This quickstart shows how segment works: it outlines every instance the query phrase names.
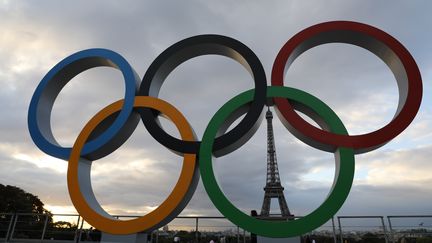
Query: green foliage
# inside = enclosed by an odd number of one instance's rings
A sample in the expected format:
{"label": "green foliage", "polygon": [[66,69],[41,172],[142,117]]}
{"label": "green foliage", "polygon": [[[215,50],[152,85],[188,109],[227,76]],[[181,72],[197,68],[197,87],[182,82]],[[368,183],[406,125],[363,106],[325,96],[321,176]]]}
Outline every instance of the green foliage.
{"label": "green foliage", "polygon": [[418,238],[416,239],[416,243],[432,243],[432,237],[426,237],[422,238]]}
{"label": "green foliage", "polygon": [[50,212],[44,208],[43,202],[36,196],[21,189],[17,187],[8,185],[4,186],[5,185],[0,184],[0,213],[23,213],[46,214],[50,214]]}
{"label": "green foliage", "polygon": [[46,221],[49,226],[52,222],[52,214],[48,210],[44,208],[44,204],[38,197],[19,188],[14,186],[0,184],[0,213],[10,213],[13,215],[2,215],[6,218],[0,222],[0,230],[5,233],[8,228],[10,220],[15,219],[16,223],[15,224],[14,237],[24,239],[36,239],[40,237]]}
{"label": "green foliage", "polygon": [[77,225],[66,221],[58,221],[53,223],[52,224],[52,228],[63,229],[71,229],[75,230],[77,229]]}

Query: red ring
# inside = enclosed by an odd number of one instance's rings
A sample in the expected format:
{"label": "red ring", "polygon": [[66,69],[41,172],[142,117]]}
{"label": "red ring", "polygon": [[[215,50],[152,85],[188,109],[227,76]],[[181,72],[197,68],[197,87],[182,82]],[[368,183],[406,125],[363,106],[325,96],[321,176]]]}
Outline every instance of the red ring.
{"label": "red ring", "polygon": [[390,123],[376,131],[370,133],[358,135],[339,135],[314,127],[297,114],[287,99],[279,98],[273,99],[279,112],[280,118],[283,122],[298,138],[314,147],[328,151],[334,151],[339,146],[353,148],[356,153],[368,152],[385,144],[402,132],[413,120],[419,109],[422,97],[422,82],[420,72],[415,61],[407,49],[393,37],[381,30],[365,24],[347,21],[332,21],[318,24],[305,29],[294,36],[280,49],[273,66],[271,83],[275,86],[282,86],[285,72],[296,58],[302,53],[313,47],[327,43],[345,43],[357,45],[370,51],[382,59],[394,73],[399,87],[399,102],[398,111]]}

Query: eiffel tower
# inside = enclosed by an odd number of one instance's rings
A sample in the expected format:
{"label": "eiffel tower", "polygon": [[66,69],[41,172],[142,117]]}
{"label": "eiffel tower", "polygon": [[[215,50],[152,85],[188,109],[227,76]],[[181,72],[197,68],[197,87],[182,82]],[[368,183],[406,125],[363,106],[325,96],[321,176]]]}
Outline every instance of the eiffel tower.
{"label": "eiffel tower", "polygon": [[[290,213],[285,197],[283,192],[284,188],[281,184],[279,172],[277,163],[275,145],[273,130],[272,121],[273,117],[272,113],[269,107],[266,113],[267,125],[267,173],[266,184],[264,188],[265,193],[263,202],[261,212],[258,218],[270,218],[277,219],[293,219],[294,215]],[[271,217],[270,212],[271,198],[277,198],[278,200],[281,213],[281,217]]]}

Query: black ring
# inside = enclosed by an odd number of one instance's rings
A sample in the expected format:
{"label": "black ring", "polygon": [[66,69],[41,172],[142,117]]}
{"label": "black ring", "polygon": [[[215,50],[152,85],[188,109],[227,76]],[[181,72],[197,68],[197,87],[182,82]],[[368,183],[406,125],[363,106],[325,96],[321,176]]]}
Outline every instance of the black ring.
{"label": "black ring", "polygon": [[[197,56],[213,54],[229,57],[243,65],[253,77],[255,84],[255,89],[254,100],[248,108],[248,111],[239,124],[228,132],[217,137],[212,150],[217,157],[233,151],[239,147],[251,137],[258,127],[262,118],[261,114],[266,103],[266,93],[267,85],[266,78],[263,66],[254,52],[241,42],[232,38],[220,35],[199,35],[185,39],[174,44],[161,53],[153,62],[148,69],[144,76],[137,95],[158,97],[160,89],[167,76],[178,66],[182,63]],[[143,108],[139,110],[143,123],[153,138],[166,147],[177,153],[198,153],[200,142],[189,142],[180,140],[170,135],[161,128],[158,119],[158,113],[147,108]],[[229,120],[225,124],[228,129]]]}

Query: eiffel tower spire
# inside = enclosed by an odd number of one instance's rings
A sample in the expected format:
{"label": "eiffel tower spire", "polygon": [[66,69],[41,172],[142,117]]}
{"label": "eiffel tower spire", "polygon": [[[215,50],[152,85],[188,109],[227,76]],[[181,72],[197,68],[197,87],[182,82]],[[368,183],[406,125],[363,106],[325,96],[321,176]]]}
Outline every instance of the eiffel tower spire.
{"label": "eiffel tower spire", "polygon": [[281,184],[279,172],[277,163],[276,154],[272,122],[273,117],[272,113],[269,107],[266,113],[267,125],[267,173],[266,184],[264,188],[265,193],[262,207],[261,212],[259,217],[263,218],[270,217],[271,198],[277,198],[278,200],[281,213],[281,218],[285,218],[290,219],[294,217],[290,212],[286,201],[284,195],[283,191],[284,189]]}

